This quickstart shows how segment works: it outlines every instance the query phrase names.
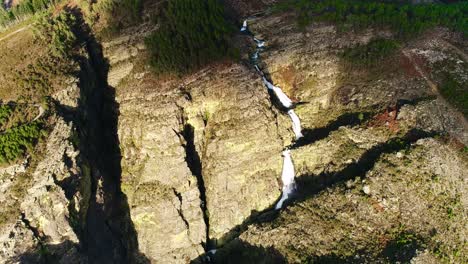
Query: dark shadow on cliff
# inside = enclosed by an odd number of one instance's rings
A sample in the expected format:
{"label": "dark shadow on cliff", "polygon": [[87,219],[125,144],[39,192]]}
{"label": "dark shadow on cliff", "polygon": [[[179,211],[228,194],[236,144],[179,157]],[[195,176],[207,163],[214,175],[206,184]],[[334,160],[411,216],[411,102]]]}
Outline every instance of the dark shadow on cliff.
{"label": "dark shadow on cliff", "polygon": [[83,264],[87,263],[87,259],[82,253],[82,251],[79,245],[70,241],[66,241],[59,244],[50,245],[46,244],[40,244],[36,247],[30,249],[23,253],[19,255],[9,259],[5,264],[13,264],[17,263],[24,264],[53,264],[58,263]]}
{"label": "dark shadow on cliff", "polygon": [[217,264],[264,264],[286,264],[287,262],[285,258],[277,250],[272,247],[264,248],[266,247],[252,245],[244,241],[237,239],[235,239],[225,247],[217,251],[215,255],[210,253],[204,256],[202,256],[190,262],[193,264],[212,263]]}
{"label": "dark shadow on cliff", "polygon": [[354,112],[350,113],[346,113],[340,116],[336,119],[324,127],[313,129],[304,129],[303,132],[304,137],[293,143],[290,148],[295,149],[305,145],[311,144],[317,141],[325,138],[329,136],[331,132],[338,130],[342,126],[349,126],[351,127],[359,125],[368,120],[372,117],[372,112]]}
{"label": "dark shadow on cliff", "polygon": [[[206,252],[211,248],[209,236],[209,218],[207,206],[206,191],[202,170],[203,167],[200,155],[197,150],[195,144],[195,131],[193,126],[187,123],[185,117],[181,117],[181,126],[183,126],[182,131],[173,130],[179,138],[182,146],[185,150],[185,160],[191,172],[197,179],[197,184],[200,195],[200,208],[202,212],[204,221],[206,228],[205,241],[201,242],[204,248]],[[181,195],[174,190],[177,197]]]}
{"label": "dark shadow on cliff", "polygon": [[119,105],[115,99],[115,89],[107,84],[109,68],[108,60],[104,58],[101,45],[97,42],[90,29],[81,16],[81,10],[77,9],[68,10],[77,16],[79,24],[75,32],[86,51],[86,55],[75,57],[80,64],[79,83],[81,93],[79,107],[78,130],[79,134],[82,170],[89,171],[91,182],[91,194],[88,211],[84,215],[85,219],[80,219],[85,222],[79,235],[81,245],[90,263],[123,263],[150,262],[138,252],[138,244],[136,231],[131,220],[129,207],[126,196],[121,189],[121,160],[120,145],[117,131],[118,127]]}
{"label": "dark shadow on cliff", "polygon": [[312,129],[306,128],[302,130],[304,137],[293,143],[289,148],[294,149],[311,144],[328,137],[332,132],[338,130],[341,126],[354,127],[364,124],[379,114],[382,114],[385,110],[387,111],[396,110],[395,116],[397,116],[400,109],[404,106],[414,106],[421,102],[433,100],[436,98],[432,96],[426,96],[413,99],[400,99],[390,104],[392,107],[389,106],[375,105],[368,107],[369,111],[349,112],[343,114],[323,127]]}
{"label": "dark shadow on cliff", "polygon": [[433,137],[438,134],[434,132],[428,132],[416,129],[412,129],[407,133],[404,136],[390,139],[371,148],[361,155],[361,156],[357,162],[349,164],[343,169],[337,172],[327,172],[316,175],[305,175],[297,176],[296,180],[298,187],[295,198],[291,203],[298,203],[308,199],[316,195],[320,192],[336,184],[345,182],[356,177],[365,177],[367,172],[371,170],[380,157],[384,154],[393,153],[407,149],[414,143],[420,139]]}

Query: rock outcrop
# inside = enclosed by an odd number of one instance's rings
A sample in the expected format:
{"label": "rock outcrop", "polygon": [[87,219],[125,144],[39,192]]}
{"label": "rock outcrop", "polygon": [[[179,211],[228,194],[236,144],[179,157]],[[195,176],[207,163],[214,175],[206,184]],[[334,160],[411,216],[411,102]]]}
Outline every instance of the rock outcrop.
{"label": "rock outcrop", "polygon": [[[1,238],[2,250],[0,257],[0,261],[7,263],[36,263],[54,259],[60,263],[79,263],[85,260],[78,252],[78,246],[79,242],[77,230],[81,228],[79,221],[88,203],[90,188],[89,181],[83,173],[80,167],[79,151],[71,141],[75,128],[72,122],[66,122],[64,118],[56,113],[48,119],[53,125],[45,142],[40,143],[44,149],[42,153],[35,153],[33,157],[28,157],[21,168],[3,170],[0,174],[2,178],[2,199],[5,203],[3,209],[4,218],[1,224],[2,234],[6,234]],[[58,245],[47,249],[46,245]],[[68,102],[78,98],[67,98]],[[72,86],[77,84],[75,78]]]}

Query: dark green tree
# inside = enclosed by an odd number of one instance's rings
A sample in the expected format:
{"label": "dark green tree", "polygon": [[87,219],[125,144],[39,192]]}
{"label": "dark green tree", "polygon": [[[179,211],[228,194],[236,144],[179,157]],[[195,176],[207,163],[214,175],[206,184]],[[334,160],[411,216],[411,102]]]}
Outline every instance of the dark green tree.
{"label": "dark green tree", "polygon": [[167,71],[181,73],[187,72],[204,65],[211,61],[232,56],[234,53],[229,44],[229,40],[234,29],[232,25],[226,19],[223,5],[216,0],[170,0],[164,10],[163,14],[159,21],[160,28],[146,39],[146,43],[151,53],[151,65],[158,71],[162,72]]}

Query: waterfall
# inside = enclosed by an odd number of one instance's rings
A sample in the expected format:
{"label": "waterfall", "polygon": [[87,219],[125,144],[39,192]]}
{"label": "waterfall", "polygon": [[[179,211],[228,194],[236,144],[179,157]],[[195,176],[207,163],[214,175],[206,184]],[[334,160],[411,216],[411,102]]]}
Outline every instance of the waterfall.
{"label": "waterfall", "polygon": [[292,125],[293,131],[296,137],[296,140],[298,140],[303,137],[303,135],[301,131],[301,123],[299,118],[293,110],[292,109],[288,111],[288,115],[289,115],[292,121]]}
{"label": "waterfall", "polygon": [[282,181],[283,185],[282,192],[282,196],[281,198],[276,205],[275,209],[281,209],[283,204],[289,197],[295,189],[295,171],[290,152],[290,150],[285,150],[284,152],[283,150],[283,155],[284,159],[283,160]]}
{"label": "waterfall", "polygon": [[257,46],[257,48],[263,48],[265,45],[265,41],[260,40],[254,37],[254,41],[256,42]]}
{"label": "waterfall", "polygon": [[242,32],[246,32],[247,30],[247,25],[248,27],[247,23],[247,20],[244,20],[242,28],[239,30]]}
{"label": "waterfall", "polygon": [[[265,75],[259,67],[258,64],[258,60],[260,56],[260,52],[264,49],[266,42],[255,37],[248,29],[248,21],[244,20],[243,24],[240,31],[253,37],[257,47],[255,53],[251,56],[255,69],[262,77],[263,82],[268,89],[271,90],[278,99],[284,108],[288,109],[287,113],[290,117],[292,122],[292,127],[296,140],[298,140],[303,137],[301,130],[301,123],[299,118],[292,108],[293,104],[292,100],[283,92],[281,88],[274,85],[266,79]],[[275,207],[277,210],[282,208],[283,204],[291,195],[295,189],[295,172],[290,150],[287,149],[282,152],[283,160],[282,176],[281,177],[283,185],[282,190],[282,195]]]}
{"label": "waterfall", "polygon": [[254,65],[255,69],[263,76],[263,73],[258,66],[259,65]]}
{"label": "waterfall", "polygon": [[271,83],[264,77],[263,76],[263,81],[267,88],[273,91],[281,103],[285,108],[291,108],[293,104],[292,105],[292,100],[282,91],[280,87],[275,86]]}
{"label": "waterfall", "polygon": [[258,50],[251,56],[253,57],[251,57],[253,61],[256,61],[258,59],[259,55],[259,51]]}

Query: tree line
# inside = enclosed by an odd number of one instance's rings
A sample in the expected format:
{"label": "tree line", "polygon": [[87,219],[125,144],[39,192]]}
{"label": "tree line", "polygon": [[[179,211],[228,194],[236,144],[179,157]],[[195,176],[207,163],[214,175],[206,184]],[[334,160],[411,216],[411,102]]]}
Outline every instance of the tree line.
{"label": "tree line", "polygon": [[314,21],[324,21],[336,23],[339,28],[344,29],[360,29],[372,26],[389,28],[403,36],[409,36],[435,26],[444,26],[454,30],[462,32],[467,36],[468,34],[468,1],[462,1],[450,4],[432,3],[414,5],[409,3],[409,1],[392,1],[348,0],[289,0],[279,3],[275,8],[277,10],[293,10],[297,12],[299,25],[303,27]]}
{"label": "tree line", "polygon": [[151,65],[158,71],[184,73],[202,66],[214,60],[234,56],[235,52],[229,44],[231,35],[234,31],[234,27],[225,17],[225,11],[223,5],[217,0],[206,0],[202,1],[184,0],[170,0],[167,4],[159,21],[160,28],[146,39],[146,44],[151,54]]}
{"label": "tree line", "polygon": [[1,5],[0,8],[0,26],[7,26],[13,22],[21,19],[27,16],[32,15],[41,11],[48,8],[49,6],[54,5],[61,0],[23,0],[17,5],[7,9],[5,6]]}

